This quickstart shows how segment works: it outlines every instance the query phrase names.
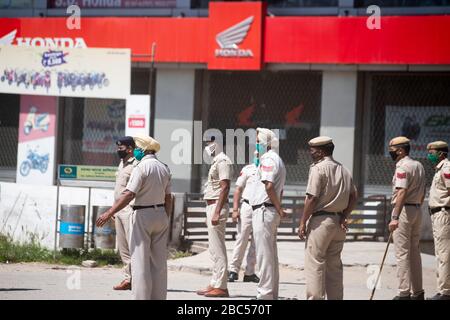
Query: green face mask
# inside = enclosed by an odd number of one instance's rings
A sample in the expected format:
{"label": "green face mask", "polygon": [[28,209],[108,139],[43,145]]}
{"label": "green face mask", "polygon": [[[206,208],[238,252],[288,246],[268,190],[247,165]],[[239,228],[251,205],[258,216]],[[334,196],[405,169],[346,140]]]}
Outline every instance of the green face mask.
{"label": "green face mask", "polygon": [[144,156],[145,156],[145,152],[142,149],[136,148],[133,153],[135,158],[139,161],[141,161]]}
{"label": "green face mask", "polygon": [[429,153],[427,156],[427,158],[433,165],[437,165],[439,161],[439,158],[437,154],[433,153]]}

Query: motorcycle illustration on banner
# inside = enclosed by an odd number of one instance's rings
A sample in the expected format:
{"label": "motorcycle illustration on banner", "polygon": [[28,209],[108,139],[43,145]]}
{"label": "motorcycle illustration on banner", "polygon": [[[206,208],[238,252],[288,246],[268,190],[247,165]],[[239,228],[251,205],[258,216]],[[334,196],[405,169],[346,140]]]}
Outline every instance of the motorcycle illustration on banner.
{"label": "motorcycle illustration on banner", "polygon": [[49,162],[49,153],[41,155],[38,154],[36,150],[34,151],[30,149],[29,148],[27,158],[21,163],[20,168],[20,174],[25,177],[26,176],[30,173],[30,170],[35,169],[33,170],[38,170],[42,173],[45,173],[47,171]]}
{"label": "motorcycle illustration on banner", "polygon": [[95,86],[96,86],[100,89],[109,85],[109,80],[104,72],[100,73],[96,72],[84,72],[80,73],[70,72],[65,71],[63,72],[58,72],[57,77],[57,85],[60,93],[63,88],[70,87],[74,92],[79,86],[83,92],[88,86],[90,90],[94,90]]}
{"label": "motorcycle illustration on banner", "polygon": [[130,93],[130,49],[106,49],[94,48],[86,49],[31,47],[23,47],[5,46],[0,52],[0,92],[5,93],[56,96],[125,99]]}
{"label": "motorcycle illustration on banner", "polygon": [[35,71],[5,69],[2,76],[0,78],[0,82],[7,82],[11,86],[15,84],[18,88],[22,84],[27,90],[30,86],[34,90],[39,87],[45,88],[48,94],[51,84],[51,71],[47,70]]}
{"label": "motorcycle illustration on banner", "polygon": [[50,123],[50,118],[49,113],[46,112],[42,113],[37,113],[37,108],[38,107],[32,106],[27,116],[26,120],[24,124],[24,134],[29,135],[32,130],[39,130],[44,131],[44,132],[48,130]]}

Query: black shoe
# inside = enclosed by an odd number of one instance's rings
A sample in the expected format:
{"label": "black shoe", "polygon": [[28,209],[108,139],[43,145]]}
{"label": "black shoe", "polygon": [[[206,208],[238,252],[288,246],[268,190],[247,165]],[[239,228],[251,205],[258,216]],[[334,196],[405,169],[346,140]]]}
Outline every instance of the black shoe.
{"label": "black shoe", "polygon": [[410,299],[413,300],[425,300],[424,292],[422,290],[422,292],[416,295],[412,295]]}
{"label": "black shoe", "polygon": [[228,281],[229,282],[233,282],[238,280],[238,274],[235,272],[229,272]]}
{"label": "black shoe", "polygon": [[439,293],[438,293],[432,297],[427,299],[428,300],[450,300],[450,296],[446,295],[443,295]]}
{"label": "black shoe", "polygon": [[395,300],[411,300],[411,297],[409,296],[396,296],[392,299]]}
{"label": "black shoe", "polygon": [[251,275],[244,275],[243,282],[252,282],[259,283],[260,280],[259,277],[255,276],[257,275],[255,274]]}

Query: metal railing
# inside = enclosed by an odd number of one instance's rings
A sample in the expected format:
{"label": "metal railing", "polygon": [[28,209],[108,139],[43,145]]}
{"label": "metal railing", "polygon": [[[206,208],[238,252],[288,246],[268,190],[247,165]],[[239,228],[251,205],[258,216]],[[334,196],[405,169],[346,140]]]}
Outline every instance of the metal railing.
{"label": "metal railing", "polygon": [[[372,196],[365,198],[359,199],[356,207],[352,212],[349,218],[349,229],[347,233],[347,238],[351,240],[369,239],[372,240],[387,239],[388,233],[387,225],[388,221],[388,200],[386,196]],[[186,240],[205,241],[208,239],[208,235],[206,223],[206,214],[205,210],[206,206],[201,194],[197,193],[188,193],[185,198],[184,209],[184,219],[183,224],[182,239]],[[288,196],[282,198],[282,204],[288,216],[282,218],[278,229],[278,240],[283,241],[300,241],[297,235],[297,230],[303,210],[305,197]],[[226,226],[226,240],[235,240],[237,232],[235,228],[236,224],[231,220],[232,208],[232,196],[229,197],[230,211]]]}

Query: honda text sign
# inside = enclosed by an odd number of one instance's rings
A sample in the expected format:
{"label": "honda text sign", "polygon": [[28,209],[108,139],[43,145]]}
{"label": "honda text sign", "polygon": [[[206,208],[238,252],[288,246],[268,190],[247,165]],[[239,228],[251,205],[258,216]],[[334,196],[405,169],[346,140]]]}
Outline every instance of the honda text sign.
{"label": "honda text sign", "polygon": [[262,40],[263,18],[265,10],[265,5],[261,2],[228,3],[210,2],[209,17],[210,15],[209,28],[209,36],[208,69],[247,70],[257,70],[261,69],[262,61]]}

